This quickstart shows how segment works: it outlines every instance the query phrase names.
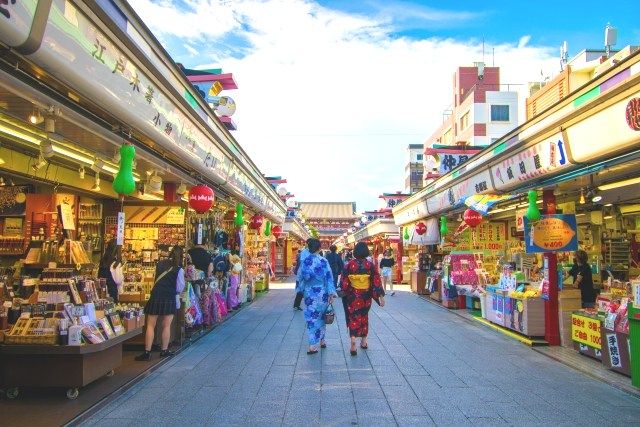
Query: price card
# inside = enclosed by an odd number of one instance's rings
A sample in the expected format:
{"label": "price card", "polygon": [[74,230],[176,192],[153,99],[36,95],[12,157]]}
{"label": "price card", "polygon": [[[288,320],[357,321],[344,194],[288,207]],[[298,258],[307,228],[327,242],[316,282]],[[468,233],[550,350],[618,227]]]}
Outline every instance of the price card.
{"label": "price card", "polygon": [[197,233],[197,244],[202,244],[203,236],[203,224],[201,223],[198,224]]}
{"label": "price card", "polygon": [[125,213],[123,212],[118,212],[117,217],[116,236],[117,244],[118,246],[122,246],[124,242],[125,217]]}
{"label": "price card", "polygon": [[633,281],[632,284],[633,305],[633,308],[640,309],[640,281]]}

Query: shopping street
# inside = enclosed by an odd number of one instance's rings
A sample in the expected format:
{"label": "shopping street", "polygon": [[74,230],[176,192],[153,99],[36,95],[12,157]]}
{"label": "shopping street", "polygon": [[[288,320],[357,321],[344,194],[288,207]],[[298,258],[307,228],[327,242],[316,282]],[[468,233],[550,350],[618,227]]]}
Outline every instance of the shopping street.
{"label": "shopping street", "polygon": [[292,284],[274,284],[267,293],[90,418],[82,425],[253,425],[321,425],[326,426],[359,425],[459,425],[470,423],[477,425],[640,425],[640,399],[576,371],[490,329],[470,322],[409,292],[399,292],[387,299],[387,307],[372,309],[369,349],[351,358],[340,306],[336,322],[328,328],[328,348],[316,355],[308,356],[303,314],[291,310],[293,295]]}

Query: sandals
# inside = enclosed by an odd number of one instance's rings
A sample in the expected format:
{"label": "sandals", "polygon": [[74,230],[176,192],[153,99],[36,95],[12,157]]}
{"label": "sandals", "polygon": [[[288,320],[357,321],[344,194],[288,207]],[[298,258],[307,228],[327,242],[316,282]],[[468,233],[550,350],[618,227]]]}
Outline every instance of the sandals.
{"label": "sandals", "polygon": [[364,350],[368,349],[368,345],[362,345],[361,343],[360,348]]}
{"label": "sandals", "polygon": [[327,347],[326,343],[322,344],[319,346],[323,349],[327,348]]}
{"label": "sandals", "polygon": [[307,351],[307,355],[311,355],[319,353],[318,352],[318,350],[316,349],[314,350],[309,350]]}

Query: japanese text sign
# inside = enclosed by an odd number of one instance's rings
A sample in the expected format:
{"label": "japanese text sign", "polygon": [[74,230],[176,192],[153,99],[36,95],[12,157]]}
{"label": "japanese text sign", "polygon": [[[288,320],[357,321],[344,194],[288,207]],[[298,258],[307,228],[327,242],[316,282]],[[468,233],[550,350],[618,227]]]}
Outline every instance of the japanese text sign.
{"label": "japanese text sign", "polygon": [[609,352],[609,356],[610,362],[612,367],[616,367],[618,368],[622,367],[622,364],[620,354],[619,346],[617,337],[615,333],[606,333],[606,344],[608,348]]}
{"label": "japanese text sign", "polygon": [[572,340],[581,343],[593,348],[600,350],[601,346],[600,320],[576,314],[572,314]]}
{"label": "japanese text sign", "polygon": [[525,253],[531,253],[560,252],[575,251],[578,249],[577,233],[577,224],[575,215],[570,215],[557,214],[553,215],[543,215],[540,220],[532,224],[526,217],[524,218],[525,236]]}

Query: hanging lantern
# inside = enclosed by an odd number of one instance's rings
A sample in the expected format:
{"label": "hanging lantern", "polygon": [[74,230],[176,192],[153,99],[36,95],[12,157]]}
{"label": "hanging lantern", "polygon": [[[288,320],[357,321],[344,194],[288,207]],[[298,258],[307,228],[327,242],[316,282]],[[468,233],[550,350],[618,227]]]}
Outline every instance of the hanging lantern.
{"label": "hanging lantern", "polygon": [[244,223],[244,216],[243,212],[244,206],[242,203],[237,203],[236,206],[236,213],[234,223],[236,226],[241,227]]}
{"label": "hanging lantern", "polygon": [[482,215],[476,211],[475,211],[471,209],[467,209],[464,213],[463,216],[464,222],[468,225],[473,228],[477,227],[482,221]]}
{"label": "hanging lantern", "polygon": [[445,216],[441,216],[440,219],[440,232],[441,236],[443,236],[447,234],[449,232],[447,224],[447,220]]}
{"label": "hanging lantern", "polygon": [[540,220],[541,216],[540,210],[537,205],[537,193],[534,189],[528,192],[529,205],[525,215],[528,220],[532,222]]}
{"label": "hanging lantern", "polygon": [[427,227],[423,222],[419,222],[418,224],[417,222],[415,229],[417,234],[422,236],[423,235],[427,232]]}
{"label": "hanging lantern", "polygon": [[132,145],[127,143],[120,147],[120,156],[119,169],[113,181],[112,186],[115,192],[123,196],[132,194],[135,190],[135,183],[133,175],[133,165],[135,154],[135,147]]}
{"label": "hanging lantern", "polygon": [[271,223],[270,221],[266,221],[266,223],[264,233],[265,236],[270,236],[271,234]]}
{"label": "hanging lantern", "polygon": [[409,237],[408,227],[404,227],[404,232],[403,236],[404,240],[409,240],[410,236]]}
{"label": "hanging lantern", "polygon": [[254,230],[259,230],[262,226],[264,219],[261,215],[255,214],[257,215],[253,215],[250,222],[249,227]]}
{"label": "hanging lantern", "polygon": [[209,187],[205,185],[196,185],[189,190],[189,206],[193,209],[199,214],[202,214],[208,211],[212,206],[214,202],[214,191]]}
{"label": "hanging lantern", "polygon": [[275,225],[271,230],[271,231],[276,238],[280,238],[283,233],[282,227],[279,225]]}

